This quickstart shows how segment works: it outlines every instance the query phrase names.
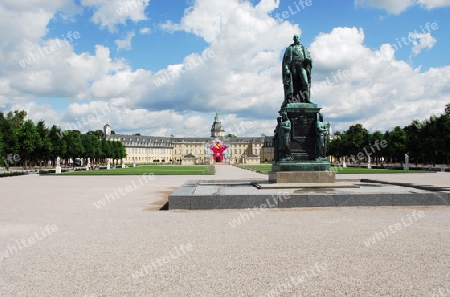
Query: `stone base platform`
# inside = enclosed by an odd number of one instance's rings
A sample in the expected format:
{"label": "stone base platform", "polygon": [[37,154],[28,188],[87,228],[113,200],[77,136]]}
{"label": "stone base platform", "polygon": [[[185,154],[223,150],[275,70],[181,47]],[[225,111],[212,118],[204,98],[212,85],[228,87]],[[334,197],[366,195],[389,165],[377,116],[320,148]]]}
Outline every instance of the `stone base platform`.
{"label": "stone base platform", "polygon": [[269,182],[274,183],[335,183],[335,173],[331,171],[269,171]]}
{"label": "stone base platform", "polygon": [[348,181],[338,181],[333,184],[324,183],[320,184],[274,184],[262,179],[256,180],[189,180],[170,195],[168,209],[173,210],[181,209],[187,210],[234,209],[316,207],[361,206],[415,206],[450,205],[450,191],[432,190],[421,189],[412,185],[398,185],[386,184],[382,182],[354,180]]}
{"label": "stone base platform", "polygon": [[303,161],[299,162],[295,161],[279,161],[272,164],[272,170],[277,172],[282,171],[304,171],[302,172],[309,171],[327,171],[331,172],[331,164],[327,160],[323,159],[319,159],[314,161]]}
{"label": "stone base platform", "polygon": [[360,186],[355,184],[349,183],[336,183],[332,182],[334,183],[277,183],[261,184],[257,184],[258,188],[261,189],[290,189],[294,188],[311,189],[325,189],[348,188],[359,188]]}

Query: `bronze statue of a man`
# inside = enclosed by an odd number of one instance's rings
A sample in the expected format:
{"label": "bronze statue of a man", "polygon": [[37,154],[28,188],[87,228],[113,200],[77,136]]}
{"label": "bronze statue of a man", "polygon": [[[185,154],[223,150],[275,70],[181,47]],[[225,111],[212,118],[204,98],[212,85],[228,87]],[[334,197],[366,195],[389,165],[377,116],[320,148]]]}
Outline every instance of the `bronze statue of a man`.
{"label": "bronze statue of a man", "polygon": [[296,33],[294,36],[294,43],[287,47],[283,57],[282,68],[282,72],[285,97],[285,103],[294,102],[310,102],[310,92],[311,78],[312,60],[309,52],[300,42],[300,38]]}
{"label": "bronze statue of a man", "polygon": [[292,160],[291,151],[291,134],[290,136],[291,128],[291,123],[288,117],[286,112],[282,112],[281,115],[282,117],[278,136],[279,144],[279,152],[281,152],[281,156],[279,156],[280,160],[288,160],[286,161]]}
{"label": "bronze statue of a man", "polygon": [[317,154],[319,158],[326,158],[326,149],[328,132],[328,128],[327,124],[323,122],[323,115],[319,112],[317,116],[318,117],[316,122],[317,144]]}
{"label": "bronze statue of a man", "polygon": [[279,161],[280,159],[280,154],[279,150],[280,146],[280,141],[279,139],[281,136],[282,131],[280,131],[281,127],[281,123],[282,117],[277,117],[277,125],[274,131],[274,137],[273,141],[274,149],[274,161]]}

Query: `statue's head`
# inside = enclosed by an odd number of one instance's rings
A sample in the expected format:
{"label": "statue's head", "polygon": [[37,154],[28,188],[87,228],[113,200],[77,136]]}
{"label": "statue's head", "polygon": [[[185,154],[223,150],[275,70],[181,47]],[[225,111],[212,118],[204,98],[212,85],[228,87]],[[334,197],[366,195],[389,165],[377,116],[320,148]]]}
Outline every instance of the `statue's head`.
{"label": "statue's head", "polygon": [[319,121],[322,122],[323,122],[323,114],[321,113],[319,113]]}
{"label": "statue's head", "polygon": [[294,34],[293,39],[295,44],[299,44],[300,42],[300,36],[298,34]]}
{"label": "statue's head", "polygon": [[283,120],[287,120],[288,118],[287,117],[287,113],[286,112],[282,112],[281,115]]}

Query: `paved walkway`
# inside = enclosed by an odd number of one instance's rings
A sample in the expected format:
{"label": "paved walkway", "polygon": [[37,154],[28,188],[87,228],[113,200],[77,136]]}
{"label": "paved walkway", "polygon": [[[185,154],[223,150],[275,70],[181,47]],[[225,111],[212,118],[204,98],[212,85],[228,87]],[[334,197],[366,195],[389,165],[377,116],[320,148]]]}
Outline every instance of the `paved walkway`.
{"label": "paved walkway", "polygon": [[[254,210],[198,211],[155,211],[168,193],[186,181],[199,176],[157,176],[152,180],[145,180],[140,176],[44,176],[30,175],[0,179],[0,296],[356,296],[450,296],[450,207],[388,207],[297,209],[258,211]],[[232,167],[217,166],[217,175],[205,178],[257,178],[266,176]],[[448,175],[423,174],[423,183],[428,183]],[[388,175],[393,179],[420,179],[420,175]]]}
{"label": "paved walkway", "polygon": [[427,185],[441,187],[450,187],[450,172],[431,172],[429,173],[407,173],[373,174],[340,174],[336,175],[338,179],[361,179],[363,178],[389,182],[406,183],[410,183],[418,185]]}
{"label": "paved walkway", "polygon": [[222,165],[218,166],[215,166],[216,170],[216,173],[213,179],[249,179],[253,178],[258,179],[268,179],[267,175],[258,173],[248,170],[244,170],[239,168],[235,166],[227,165]]}

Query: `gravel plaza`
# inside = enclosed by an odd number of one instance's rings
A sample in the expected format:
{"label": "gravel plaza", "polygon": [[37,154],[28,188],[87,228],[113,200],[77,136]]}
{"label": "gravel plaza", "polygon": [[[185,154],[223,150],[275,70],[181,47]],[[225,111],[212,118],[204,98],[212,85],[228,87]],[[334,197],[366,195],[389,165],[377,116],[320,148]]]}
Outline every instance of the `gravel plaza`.
{"label": "gravel plaza", "polygon": [[[169,194],[188,180],[199,178],[195,176],[157,176],[98,208],[96,203],[120,187],[125,187],[138,180],[136,176],[41,176],[31,175],[0,179],[0,296],[450,296],[450,206],[390,207],[347,207],[268,209],[251,217],[249,210],[159,211],[166,201]],[[338,175],[337,178],[353,179],[368,178],[405,183],[450,187],[450,173],[418,173],[414,174]],[[216,166],[216,176],[202,176],[202,179],[259,179],[267,176],[230,166]],[[243,215],[246,219],[238,226],[230,222]]]}

